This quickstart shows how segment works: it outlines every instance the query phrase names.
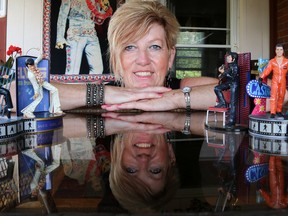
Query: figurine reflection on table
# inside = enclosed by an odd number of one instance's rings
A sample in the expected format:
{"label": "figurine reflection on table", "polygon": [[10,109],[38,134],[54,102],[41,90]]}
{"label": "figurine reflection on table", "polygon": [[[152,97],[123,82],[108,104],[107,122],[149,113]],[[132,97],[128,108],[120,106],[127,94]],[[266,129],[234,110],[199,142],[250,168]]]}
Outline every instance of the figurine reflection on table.
{"label": "figurine reflection on table", "polygon": [[229,52],[226,57],[226,60],[228,64],[227,68],[224,67],[224,65],[220,66],[218,70],[220,72],[219,79],[220,79],[219,83],[216,87],[215,85],[214,91],[216,95],[219,102],[215,107],[218,108],[226,108],[227,106],[223,93],[223,91],[230,89],[230,106],[231,104],[229,118],[228,122],[225,126],[225,127],[230,128],[235,126],[236,120],[236,108],[238,100],[239,84],[239,75],[238,58],[238,54],[234,52]]}
{"label": "figurine reflection on table", "polygon": [[58,89],[49,83],[50,82],[45,81],[43,75],[37,67],[37,65],[42,59],[42,55],[40,55],[35,61],[31,58],[26,59],[25,64],[27,68],[27,75],[33,87],[34,93],[33,99],[35,100],[23,109],[20,111],[23,113],[23,117],[26,118],[35,118],[34,112],[36,108],[43,98],[43,88],[48,90],[51,94],[51,103],[49,108],[49,112],[57,115],[61,115],[64,114],[60,107],[60,102],[59,98]]}
{"label": "figurine reflection on table", "polygon": [[287,208],[288,204],[288,196],[285,189],[285,181],[284,170],[282,160],[283,159],[279,156],[270,156],[269,161],[269,179],[270,193],[264,189],[259,189],[260,193],[263,197],[268,206],[275,209],[282,209]]}

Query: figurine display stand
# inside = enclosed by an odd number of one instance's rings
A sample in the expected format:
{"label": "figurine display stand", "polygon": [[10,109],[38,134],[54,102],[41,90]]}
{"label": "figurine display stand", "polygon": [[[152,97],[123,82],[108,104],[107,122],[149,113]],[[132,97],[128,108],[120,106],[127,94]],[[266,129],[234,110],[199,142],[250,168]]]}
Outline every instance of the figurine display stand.
{"label": "figurine display stand", "polygon": [[259,87],[258,81],[253,80],[248,83],[247,88],[247,92],[249,96],[254,97],[255,108],[249,116],[249,123],[250,145],[251,149],[258,152],[263,153],[275,155],[288,155],[288,116],[280,117],[270,118],[270,114],[266,112],[266,98],[270,98],[270,86],[263,83]]}
{"label": "figurine display stand", "polygon": [[[228,107],[222,108],[213,107],[209,107],[207,110],[206,117],[206,124],[207,126],[210,121],[211,114],[213,114],[213,116],[212,116],[215,123],[219,122],[218,121],[217,113],[222,113],[222,123],[223,127],[225,127],[226,121],[227,116],[229,115],[230,105],[230,91],[223,91],[223,95],[225,99],[226,103]],[[217,100],[216,103],[218,102]]]}
{"label": "figurine display stand", "polygon": [[284,156],[288,156],[288,139],[283,137],[282,138],[278,137],[268,136],[262,136],[251,134],[250,135],[250,147],[253,151],[264,154],[275,155]]}
{"label": "figurine display stand", "polygon": [[1,143],[5,141],[5,139],[14,139],[21,136],[25,136],[26,134],[43,133],[47,133],[51,131],[59,129],[63,127],[63,118],[60,116],[56,117],[52,117],[48,118],[47,117],[41,118],[28,119],[19,118],[13,118],[12,116],[11,120],[1,121],[0,122],[0,137]]}
{"label": "figurine display stand", "polygon": [[226,121],[229,117],[229,109],[230,111],[229,105],[230,107],[229,95],[230,91],[224,91],[223,94],[225,99],[228,106],[227,108],[223,108],[209,107],[206,112],[205,128],[208,129],[217,130],[221,131],[234,132],[247,131],[247,127],[239,124],[236,124],[234,127],[230,128],[225,127],[226,123]]}
{"label": "figurine display stand", "polygon": [[268,154],[275,155],[288,155],[288,122],[287,115],[284,120],[284,118],[278,118],[271,119],[270,114],[260,115],[259,116],[251,115],[249,119],[250,148],[255,151]]}
{"label": "figurine display stand", "polygon": [[0,157],[9,157],[15,155],[16,155],[20,152],[27,149],[33,149],[35,148],[48,146],[60,144],[65,143],[66,139],[63,135],[63,127],[57,129],[53,130],[45,131],[46,132],[33,133],[22,130],[22,134],[19,130],[17,134],[12,137],[13,136],[2,138],[1,137],[0,153]]}

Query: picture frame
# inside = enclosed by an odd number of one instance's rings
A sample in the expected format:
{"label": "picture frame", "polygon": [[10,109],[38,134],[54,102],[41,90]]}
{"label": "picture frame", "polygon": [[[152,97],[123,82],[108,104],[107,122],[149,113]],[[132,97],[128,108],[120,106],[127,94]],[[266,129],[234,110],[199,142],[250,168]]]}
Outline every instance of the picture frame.
{"label": "picture frame", "polygon": [[[82,82],[105,82],[114,81],[114,77],[109,68],[109,62],[107,54],[108,45],[107,36],[107,31],[110,18],[116,10],[126,0],[83,0],[79,1],[67,0],[44,0],[43,13],[43,53],[45,57],[50,60],[50,80],[69,83]],[[99,42],[101,53],[100,57],[102,60],[103,68],[102,72],[96,69],[92,72],[91,68],[93,68],[93,62],[98,61],[99,63],[99,55],[91,57],[95,52],[90,52],[90,56],[88,56],[87,46],[83,49],[81,57],[81,50],[77,54],[77,58],[74,58],[80,66],[79,70],[75,69],[77,67],[70,67],[73,62],[68,55],[68,53],[76,53],[72,51],[67,51],[69,46],[72,50],[75,47],[66,45],[65,43],[62,49],[56,48],[57,32],[61,28],[57,27],[58,19],[66,18],[63,14],[63,10],[60,9],[62,1],[70,5],[70,9],[77,3],[81,5],[82,3],[87,5],[90,10],[94,8],[100,4],[104,7],[105,6],[107,10],[104,15],[99,18],[101,21],[95,18],[97,14],[93,14],[95,25],[94,25]],[[67,33],[69,25],[74,21],[68,20],[61,22],[66,23],[64,39],[65,38],[68,43],[67,36],[69,34],[69,39],[74,38],[70,35],[78,30],[74,28]],[[81,28],[80,32],[87,32],[87,29],[83,29],[85,25],[82,20],[81,24]],[[77,40],[77,47],[80,43]],[[88,33],[92,37],[92,33]],[[71,65],[67,62],[72,62]],[[88,58],[90,58],[90,64],[89,62]],[[66,5],[62,7],[68,6]],[[69,72],[67,68],[69,68]]]}

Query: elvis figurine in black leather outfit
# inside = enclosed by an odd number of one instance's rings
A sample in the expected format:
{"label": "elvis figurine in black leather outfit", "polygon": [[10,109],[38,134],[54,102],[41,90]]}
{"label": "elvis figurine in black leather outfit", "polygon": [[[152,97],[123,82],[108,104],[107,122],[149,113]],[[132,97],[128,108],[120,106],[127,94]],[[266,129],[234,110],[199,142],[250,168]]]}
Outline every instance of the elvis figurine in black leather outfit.
{"label": "elvis figurine in black leather outfit", "polygon": [[11,98],[10,91],[1,85],[3,84],[1,83],[4,83],[4,79],[10,79],[9,75],[0,75],[0,95],[3,95],[4,97],[5,102],[6,104],[4,108],[4,112],[10,120],[11,116],[11,110],[13,107],[12,99]]}
{"label": "elvis figurine in black leather outfit", "polygon": [[218,70],[219,70],[220,74],[219,76],[220,80],[218,85],[214,87],[214,91],[218,99],[218,104],[214,107],[221,108],[226,108],[227,106],[223,93],[223,91],[230,89],[230,111],[228,123],[227,122],[226,127],[230,128],[235,126],[236,120],[236,110],[239,94],[239,75],[238,58],[238,54],[234,52],[229,52],[226,57],[226,60],[228,64],[228,66],[226,69],[223,64]]}

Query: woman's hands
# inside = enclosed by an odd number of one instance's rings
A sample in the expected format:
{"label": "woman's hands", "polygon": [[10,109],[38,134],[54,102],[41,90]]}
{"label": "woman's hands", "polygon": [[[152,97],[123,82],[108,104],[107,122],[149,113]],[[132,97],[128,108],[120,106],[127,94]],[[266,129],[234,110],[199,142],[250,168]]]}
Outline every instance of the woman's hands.
{"label": "woman's hands", "polygon": [[[152,89],[159,88],[159,93],[155,92],[148,92],[149,88],[143,89],[136,93],[134,88],[132,91],[134,92],[127,96],[122,97],[122,101],[115,98],[110,104],[105,100],[105,104],[101,106],[101,108],[110,111],[137,109],[145,111],[166,111],[175,109],[180,108],[185,106],[184,96],[181,90],[177,90],[169,91],[165,90],[167,88],[161,87],[154,87]],[[161,88],[166,91],[160,92]],[[126,91],[128,89],[122,89]],[[125,92],[128,93],[130,92]]]}
{"label": "woman's hands", "polygon": [[[126,110],[137,109],[145,111],[167,111],[181,108],[185,110],[186,106],[184,95],[181,89],[174,90],[164,91],[157,96],[157,92],[152,94],[148,96],[149,91],[146,91],[150,88],[145,88],[146,92],[142,94],[138,93],[138,100],[135,96],[135,92],[131,95],[126,98],[126,102],[121,102],[115,98],[116,101],[111,100],[108,104],[105,98],[105,104],[101,106],[101,108],[110,111]],[[208,107],[215,105],[216,97],[214,91],[214,84],[205,85],[192,87],[192,90],[190,94],[191,104],[191,109],[196,110],[207,110]],[[163,87],[149,87],[152,89],[161,88],[165,88]]]}
{"label": "woman's hands", "polygon": [[125,103],[128,102],[135,102],[142,99],[149,99],[160,98],[162,97],[164,93],[171,91],[171,89],[170,88],[162,87],[156,87],[138,88],[140,89],[132,88],[134,89],[129,88],[110,86],[105,86],[105,91],[104,100],[106,105],[119,104]]}
{"label": "woman's hands", "polygon": [[[171,88],[159,87],[151,87],[135,89],[105,85],[104,90],[104,100],[105,104],[109,105],[114,104],[118,104],[130,102],[134,102],[142,99],[146,99],[161,98],[164,93],[171,91]],[[87,89],[86,84],[80,83],[82,84],[66,84],[55,82],[52,84],[58,89],[60,98],[61,106],[62,110],[69,110],[78,108],[86,106],[86,100],[87,94],[86,96]],[[119,110],[118,109],[113,110]]]}

